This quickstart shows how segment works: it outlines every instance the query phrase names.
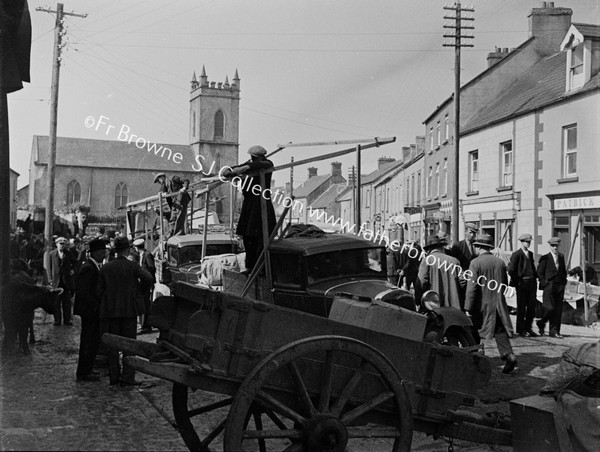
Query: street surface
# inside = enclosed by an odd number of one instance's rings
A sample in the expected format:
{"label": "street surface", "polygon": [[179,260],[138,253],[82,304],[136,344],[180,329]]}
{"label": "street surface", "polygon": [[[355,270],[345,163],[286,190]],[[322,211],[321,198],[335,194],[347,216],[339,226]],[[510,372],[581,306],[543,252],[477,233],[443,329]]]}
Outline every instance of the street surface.
{"label": "street surface", "polygon": [[[75,317],[75,327],[53,326],[52,317],[36,312],[35,326],[38,343],[32,346],[32,356],[14,355],[3,359],[0,369],[0,450],[157,450],[166,451],[187,450],[173,426],[171,403],[171,384],[159,379],[141,374],[136,377],[144,384],[133,389],[109,386],[106,368],[99,368],[102,377],[100,382],[76,382],[75,377],[79,339],[79,317]],[[563,326],[564,339],[544,338],[515,338],[512,343],[519,361],[517,372],[507,376],[500,372],[503,362],[499,359],[494,342],[485,342],[486,355],[492,358],[493,375],[490,384],[479,393],[480,400],[472,410],[481,413],[497,411],[509,415],[509,400],[536,394],[560,362],[562,353],[573,345],[600,340],[600,325],[596,323],[590,327]],[[449,442],[445,439],[434,439],[415,431],[413,446],[414,451],[447,451]],[[455,451],[511,451],[509,447],[478,444],[456,439],[453,444]],[[198,392],[197,396],[207,400],[216,396],[209,393]],[[158,333],[138,337],[143,340],[154,341]],[[374,452],[377,448],[369,447],[367,452]],[[221,446],[222,442],[216,442],[217,451]],[[390,450],[382,445],[381,450]]]}

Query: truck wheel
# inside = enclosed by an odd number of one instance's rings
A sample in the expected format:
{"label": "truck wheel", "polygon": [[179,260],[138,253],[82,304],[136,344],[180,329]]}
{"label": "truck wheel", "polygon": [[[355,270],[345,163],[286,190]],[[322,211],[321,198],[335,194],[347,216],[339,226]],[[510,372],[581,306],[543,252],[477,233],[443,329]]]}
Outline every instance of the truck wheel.
{"label": "truck wheel", "polygon": [[[406,389],[399,375],[391,362],[373,347],[357,340],[339,336],[319,336],[296,341],[276,350],[260,362],[244,380],[234,398],[227,420],[224,437],[224,450],[228,452],[248,449],[273,450],[324,452],[342,452],[353,447],[349,441],[360,441],[360,450],[368,450],[370,440],[380,448],[384,440],[394,452],[410,450],[412,438],[412,413]],[[250,431],[248,419],[253,416],[255,429]]]}

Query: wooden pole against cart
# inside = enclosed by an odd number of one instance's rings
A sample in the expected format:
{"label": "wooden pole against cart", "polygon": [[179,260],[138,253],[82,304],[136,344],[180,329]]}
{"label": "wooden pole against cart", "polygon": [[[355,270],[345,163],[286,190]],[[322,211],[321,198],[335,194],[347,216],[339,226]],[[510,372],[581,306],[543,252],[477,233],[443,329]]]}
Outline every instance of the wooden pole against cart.
{"label": "wooden pole against cart", "polygon": [[587,288],[586,267],[585,250],[585,246],[584,239],[585,241],[584,230],[584,222],[583,213],[579,213],[580,253],[580,265],[582,270],[583,292],[584,317],[585,321],[585,326],[589,325],[588,324],[589,318],[589,310],[587,296]]}

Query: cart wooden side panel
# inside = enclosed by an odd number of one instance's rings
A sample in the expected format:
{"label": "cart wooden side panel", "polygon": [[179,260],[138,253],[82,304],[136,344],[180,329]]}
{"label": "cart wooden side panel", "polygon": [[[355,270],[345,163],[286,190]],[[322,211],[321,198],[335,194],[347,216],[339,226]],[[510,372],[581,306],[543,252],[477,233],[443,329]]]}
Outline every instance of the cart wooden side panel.
{"label": "cart wooden side panel", "polygon": [[416,414],[443,414],[464,405],[470,406],[474,403],[476,390],[488,382],[491,372],[489,361],[482,355],[451,348],[405,339],[334,321],[302,312],[283,308],[270,304],[258,302],[184,283],[178,283],[174,289],[175,296],[156,300],[150,321],[161,329],[161,339],[185,350],[213,374],[242,379],[249,374],[259,361],[270,352],[299,339],[327,334],[354,338],[373,346],[385,355],[394,365],[408,386],[412,406]]}

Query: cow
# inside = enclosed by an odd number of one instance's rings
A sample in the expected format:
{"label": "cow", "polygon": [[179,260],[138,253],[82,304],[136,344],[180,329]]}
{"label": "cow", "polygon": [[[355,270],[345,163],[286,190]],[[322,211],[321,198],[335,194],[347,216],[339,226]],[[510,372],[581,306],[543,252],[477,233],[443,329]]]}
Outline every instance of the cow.
{"label": "cow", "polygon": [[23,354],[27,355],[31,354],[27,339],[29,330],[32,326],[35,309],[42,308],[48,313],[53,314],[56,300],[63,292],[63,288],[55,289],[49,286],[36,286],[33,280],[27,273],[20,271],[12,272],[11,282],[2,287],[2,317],[5,331],[3,349],[3,353],[7,354],[14,346],[18,336],[18,345]]}

